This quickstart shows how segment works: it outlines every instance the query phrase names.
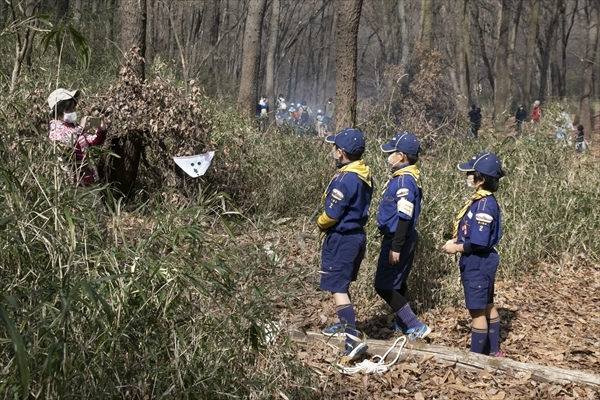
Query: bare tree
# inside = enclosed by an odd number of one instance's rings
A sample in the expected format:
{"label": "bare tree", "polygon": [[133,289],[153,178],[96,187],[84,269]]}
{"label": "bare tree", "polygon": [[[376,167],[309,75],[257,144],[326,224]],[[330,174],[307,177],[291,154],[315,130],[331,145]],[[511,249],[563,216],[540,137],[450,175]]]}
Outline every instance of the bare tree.
{"label": "bare tree", "polygon": [[266,0],[250,0],[247,14],[245,30],[242,49],[242,60],[241,77],[237,103],[238,112],[248,115],[254,115],[257,98],[257,84],[258,72],[260,61],[260,50],[261,28],[264,16]]}
{"label": "bare tree", "polygon": [[[13,1],[10,1],[11,15],[16,32],[15,51],[15,59],[13,65],[9,90],[12,93],[16,88],[23,64],[26,58],[30,53],[32,47],[35,34],[34,26],[37,21],[33,17],[40,4],[39,0],[26,0],[17,2],[17,4],[13,4]],[[17,22],[21,20],[24,22]]]}
{"label": "bare tree", "polygon": [[356,85],[357,65],[357,38],[362,5],[362,0],[344,0],[339,2],[338,13],[336,39],[336,86],[334,128],[336,132],[346,127],[354,126],[356,122],[356,113],[357,91]]}
{"label": "bare tree", "polygon": [[[275,57],[276,55],[279,29],[280,0],[273,0],[271,7],[271,14],[269,34],[267,49],[266,76],[266,92],[273,108],[273,110],[277,103],[276,99],[277,95],[275,92],[275,77],[276,73],[275,66]],[[270,123],[274,122],[277,110],[269,114]]]}
{"label": "bare tree", "polygon": [[531,0],[531,15],[529,18],[529,27],[527,30],[527,43],[525,51],[525,64],[523,68],[523,103],[527,108],[531,103],[531,68],[533,64],[533,53],[535,50],[535,45],[537,37],[538,27],[538,21],[540,14],[540,4],[541,0]]}
{"label": "bare tree", "polygon": [[135,63],[132,68],[140,80],[145,80],[145,65],[144,60],[146,48],[146,29],[147,17],[146,0],[123,0],[120,8],[122,29],[121,36],[121,47],[122,51],[126,52],[130,51],[133,47],[137,47],[140,58],[134,61]]}
{"label": "bare tree", "polygon": [[405,5],[405,0],[398,0],[398,17],[400,22],[401,44],[401,57],[400,61],[403,67],[403,72],[404,74],[408,73],[410,61],[410,56],[409,37],[407,21]]}
{"label": "bare tree", "polygon": [[[121,38],[121,48],[132,54],[136,53],[137,57],[124,58],[124,62],[129,62],[136,79],[142,82],[145,78],[145,64],[144,60],[146,44],[146,0],[123,0],[120,11],[122,27]],[[142,149],[142,140],[143,132],[129,130],[122,136],[112,140],[112,151],[120,157],[110,157],[108,164],[108,181],[114,183],[117,189],[126,196],[130,194],[136,180]]]}
{"label": "bare tree", "polygon": [[502,0],[502,6],[499,12],[499,32],[496,50],[496,54],[494,70],[495,79],[494,98],[494,105],[492,118],[496,120],[496,126],[502,128],[508,116],[506,113],[510,99],[510,72],[508,62],[509,31],[510,27],[510,10],[511,0]]}
{"label": "bare tree", "polygon": [[433,23],[433,19],[432,0],[422,0],[421,21],[422,32],[421,39],[424,48],[429,49],[433,49],[433,29],[432,25]]}
{"label": "bare tree", "polygon": [[579,109],[579,123],[591,132],[592,131],[591,106],[590,96],[591,98],[593,84],[592,79],[595,55],[598,42],[599,28],[599,10],[600,6],[598,0],[587,0],[584,11],[586,15],[588,24],[587,41],[584,65],[582,88]]}

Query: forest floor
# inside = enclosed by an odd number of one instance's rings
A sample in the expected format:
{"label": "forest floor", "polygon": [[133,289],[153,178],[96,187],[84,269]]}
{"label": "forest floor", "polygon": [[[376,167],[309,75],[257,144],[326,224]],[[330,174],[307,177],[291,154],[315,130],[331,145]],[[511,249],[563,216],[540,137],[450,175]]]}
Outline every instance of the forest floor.
{"label": "forest floor", "polygon": [[[535,275],[525,275],[516,280],[499,280],[496,285],[496,303],[501,316],[501,347],[507,359],[543,366],[549,366],[598,374],[600,369],[600,267],[582,254],[556,265],[543,265]],[[512,371],[486,370],[474,372],[438,363],[434,359],[411,357],[394,365],[383,375],[371,374],[342,375],[334,366],[342,348],[330,342],[311,341],[309,345],[299,343],[299,356],[320,379],[320,398],[373,399],[409,398],[416,399],[523,399],[527,398],[562,399],[573,398],[600,399],[600,387],[552,382],[541,383],[531,378],[531,373]],[[285,245],[277,247],[287,249],[281,273],[293,275],[305,270],[305,288],[291,310],[281,305],[281,312],[276,318],[289,328],[316,332],[338,321],[331,294],[318,290],[318,249],[315,240],[299,240],[297,231],[278,236],[285,239]],[[470,346],[470,318],[467,310],[461,305],[429,309],[419,316],[432,328],[432,333],[425,339],[426,343],[464,350]],[[392,314],[386,312],[386,305],[379,298],[369,298],[353,284],[352,293],[357,315],[357,326],[368,339],[386,340],[390,347],[397,336],[392,330]],[[367,351],[367,359],[378,353]]]}

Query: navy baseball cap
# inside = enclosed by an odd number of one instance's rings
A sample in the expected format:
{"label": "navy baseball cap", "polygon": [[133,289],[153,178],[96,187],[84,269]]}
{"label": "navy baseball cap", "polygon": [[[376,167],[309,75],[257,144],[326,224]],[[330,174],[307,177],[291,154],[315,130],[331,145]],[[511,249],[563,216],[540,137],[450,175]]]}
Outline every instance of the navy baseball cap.
{"label": "navy baseball cap", "polygon": [[364,150],[366,146],[364,136],[360,131],[354,128],[345,128],[337,133],[336,135],[331,135],[326,137],[326,142],[334,144],[339,148],[349,154],[355,154],[358,149],[361,148]]}
{"label": "navy baseball cap", "polygon": [[504,176],[504,171],[503,173],[501,162],[497,156],[489,152],[480,152],[465,163],[458,164],[458,170],[466,172],[471,172],[476,171],[495,178],[500,178]]}
{"label": "navy baseball cap", "polygon": [[419,141],[413,134],[406,132],[402,132],[396,134],[389,142],[382,145],[381,146],[382,151],[387,152],[401,152],[407,154],[413,155],[417,155],[419,151],[420,147]]}

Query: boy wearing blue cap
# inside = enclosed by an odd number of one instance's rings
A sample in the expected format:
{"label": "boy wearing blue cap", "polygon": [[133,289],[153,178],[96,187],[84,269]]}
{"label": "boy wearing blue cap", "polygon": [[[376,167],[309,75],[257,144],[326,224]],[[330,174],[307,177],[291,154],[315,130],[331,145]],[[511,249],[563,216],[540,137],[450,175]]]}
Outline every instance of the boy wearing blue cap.
{"label": "boy wearing blue cap", "polygon": [[420,148],[419,141],[412,133],[403,132],[395,135],[390,141],[381,146],[382,151],[389,153],[388,162],[391,167],[392,174],[384,188],[377,216],[378,228],[382,235],[381,249],[378,262],[374,285],[377,293],[392,309],[396,316],[395,329],[409,335],[410,341],[419,338],[424,338],[432,331],[429,327],[418,319],[410,307],[407,281],[413,262],[418,240],[418,234],[415,228],[421,209],[422,189],[419,170],[416,165]]}
{"label": "boy wearing blue cap", "polygon": [[361,132],[353,128],[346,128],[334,136],[327,136],[326,141],[333,144],[333,154],[338,170],[329,184],[323,196],[324,204],[324,211],[319,217],[317,223],[323,234],[321,277],[320,288],[333,294],[339,323],[323,330],[324,335],[333,336],[344,333],[346,337],[346,347],[342,359],[343,363],[357,358],[367,350],[367,345],[361,341],[361,336],[357,330],[354,309],[350,299],[349,288],[351,282],[355,281],[366,250],[366,236],[364,228],[367,221],[373,186],[370,169],[362,159],[365,148],[365,139]]}
{"label": "boy wearing blue cap", "polygon": [[461,278],[464,290],[466,305],[472,318],[471,352],[489,355],[500,358],[505,357],[499,347],[500,318],[493,301],[495,276],[499,263],[499,256],[495,249],[502,235],[500,210],[493,192],[497,191],[500,178],[504,176],[501,163],[497,156],[489,152],[480,152],[469,161],[458,165],[458,169],[467,173],[466,180],[467,186],[476,190],[470,200],[457,215],[454,225],[454,237],[443,246],[443,251],[449,254],[462,253],[459,262]]}

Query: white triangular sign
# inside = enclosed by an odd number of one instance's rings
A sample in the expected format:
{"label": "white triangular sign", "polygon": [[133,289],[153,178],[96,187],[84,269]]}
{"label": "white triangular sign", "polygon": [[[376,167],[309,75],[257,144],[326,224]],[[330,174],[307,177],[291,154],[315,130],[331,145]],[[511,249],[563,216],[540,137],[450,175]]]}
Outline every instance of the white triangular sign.
{"label": "white triangular sign", "polygon": [[184,171],[191,177],[196,177],[204,175],[209,167],[214,155],[214,151],[202,154],[191,156],[173,157],[174,162]]}

